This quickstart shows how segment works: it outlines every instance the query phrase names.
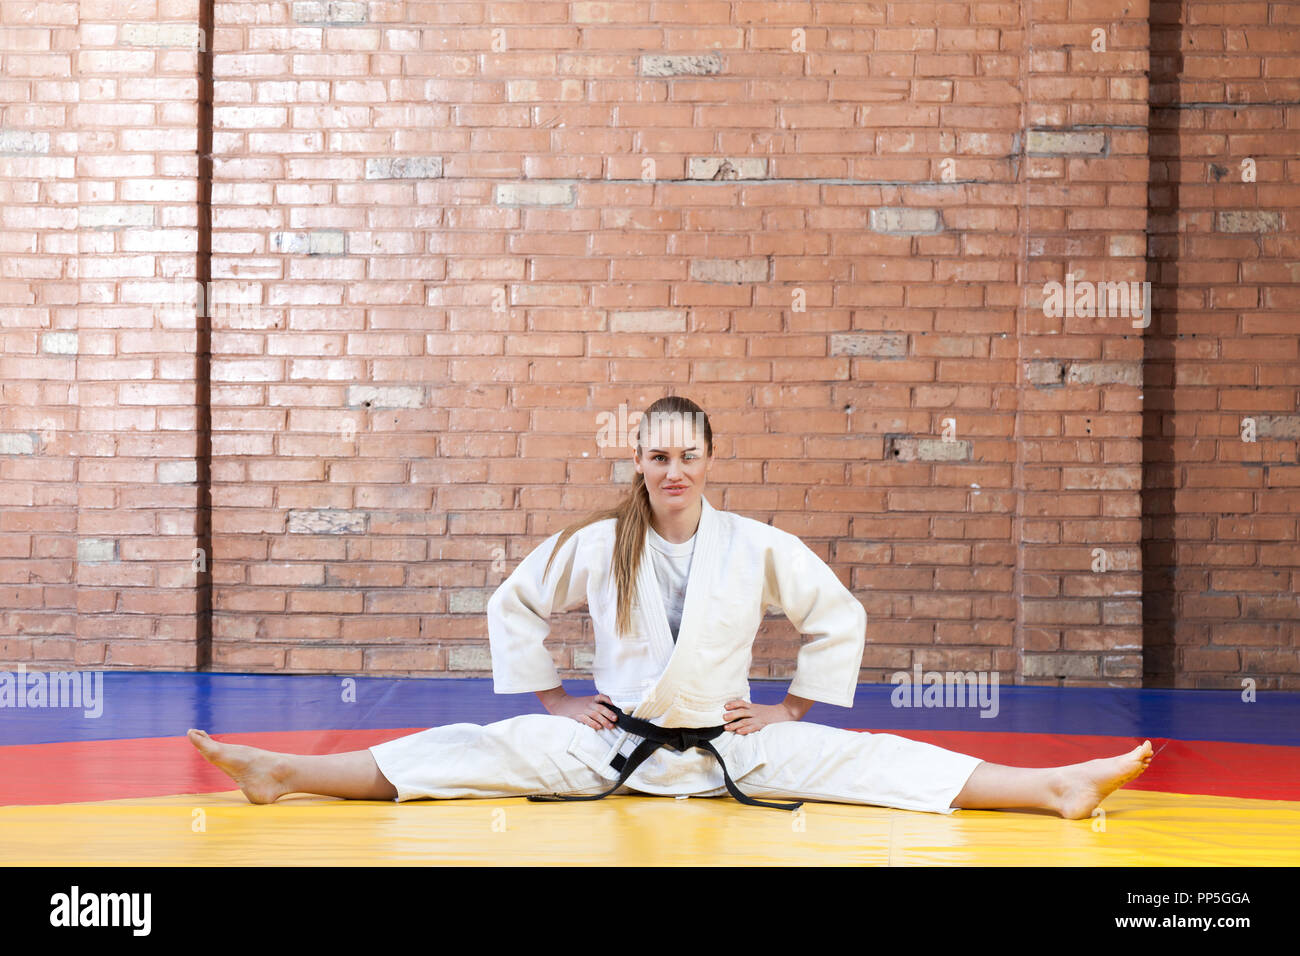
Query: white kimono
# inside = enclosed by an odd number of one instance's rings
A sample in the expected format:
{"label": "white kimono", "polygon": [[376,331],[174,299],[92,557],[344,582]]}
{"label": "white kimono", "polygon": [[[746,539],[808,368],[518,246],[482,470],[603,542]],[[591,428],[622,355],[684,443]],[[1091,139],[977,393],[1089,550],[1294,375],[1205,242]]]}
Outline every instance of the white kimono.
{"label": "white kimono", "polygon": [[[494,593],[486,610],[496,693],[537,692],[560,686],[558,671],[544,644],[551,614],[587,603],[595,631],[595,687],[627,713],[666,727],[709,727],[725,723],[724,704],[731,699],[750,700],[748,680],[754,639],[765,610],[783,612],[801,633],[814,636],[798,653],[790,694],[839,706],[851,707],[865,643],[866,612],[833,572],[797,536],[749,518],[717,510],[704,497],[678,635],[674,643],[650,554],[643,552],[636,583],[631,633],[615,633],[616,597],[612,565],[615,519],[586,525],[567,540],[542,578],[558,532],[532,551]],[[590,794],[607,790],[620,775],[609,765],[617,752],[627,756],[640,739],[618,729],[597,731],[566,717],[533,714],[485,725],[452,723],[369,748],[383,774],[398,791],[398,799],[513,796],[541,793]],[[742,792],[758,798],[780,797],[878,805],[945,813],[980,760],[894,735],[861,733],[798,721],[770,724],[751,734],[725,733],[713,741]],[[721,770],[712,754],[698,748],[682,753],[661,747],[633,773],[620,792],[709,796],[726,794]]]}

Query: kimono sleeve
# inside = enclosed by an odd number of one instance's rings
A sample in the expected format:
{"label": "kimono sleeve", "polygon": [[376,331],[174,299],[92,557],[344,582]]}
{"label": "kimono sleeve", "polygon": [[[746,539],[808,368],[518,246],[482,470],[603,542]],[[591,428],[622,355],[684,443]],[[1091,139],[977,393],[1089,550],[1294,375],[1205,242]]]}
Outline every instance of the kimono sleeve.
{"label": "kimono sleeve", "polygon": [[802,646],[797,655],[795,676],[788,689],[789,694],[839,706],[852,706],[864,650],[867,618],[865,609],[828,566],[796,536],[780,531],[780,539],[768,552],[767,584],[769,595],[801,634],[811,635],[813,639]]}
{"label": "kimono sleeve", "polygon": [[531,552],[499,586],[487,603],[488,632],[495,693],[518,693],[548,690],[562,684],[553,660],[543,642],[550,630],[549,615],[566,610],[585,602],[588,572],[587,563],[580,558],[578,532],[566,540],[543,579],[543,570],[560,536],[557,532]]}

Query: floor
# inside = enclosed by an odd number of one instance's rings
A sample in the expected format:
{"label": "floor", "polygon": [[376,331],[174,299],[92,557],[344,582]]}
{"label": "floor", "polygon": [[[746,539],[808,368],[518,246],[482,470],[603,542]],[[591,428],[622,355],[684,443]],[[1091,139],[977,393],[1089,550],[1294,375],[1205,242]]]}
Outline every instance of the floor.
{"label": "floor", "polygon": [[[860,685],[854,709],[816,704],[805,720],[858,730],[889,731],[1004,764],[1044,766],[1112,755],[1150,738],[1158,754],[1146,774],[1102,803],[1103,815],[1070,822],[1044,812],[963,810],[950,815],[810,802],[799,815],[746,807],[726,798],[611,797],[597,803],[535,803],[517,799],[363,803],[295,794],[269,806],[251,806],[225,776],[202,760],[183,735],[191,725],[226,740],[299,753],[349,751],[441,723],[486,722],[542,710],[533,695],[494,696],[489,680],[436,680],[228,674],[106,672],[100,690],[71,706],[15,706],[17,695],[0,693],[0,865],[420,865],[436,863],[518,864],[1115,865],[1297,865],[1300,852],[1300,693],[1262,692],[1250,703],[1235,692],[999,687],[997,716],[985,719],[976,708],[892,707],[892,685]],[[772,703],[784,696],[784,684],[753,682],[752,699]],[[591,683],[565,682],[571,693],[594,693]]]}

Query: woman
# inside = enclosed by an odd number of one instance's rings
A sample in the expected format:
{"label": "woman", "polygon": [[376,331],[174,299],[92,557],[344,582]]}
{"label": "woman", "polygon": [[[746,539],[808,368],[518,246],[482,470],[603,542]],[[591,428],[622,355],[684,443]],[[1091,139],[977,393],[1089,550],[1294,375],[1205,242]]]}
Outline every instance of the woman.
{"label": "woman", "polygon": [[[865,642],[866,612],[833,572],[794,535],[751,519],[715,509],[703,495],[712,461],[713,435],[705,412],[688,399],[667,396],[651,405],[637,427],[634,488],[618,507],[587,518],[550,537],[525,558],[488,601],[488,620],[495,689],[498,693],[536,692],[547,712],[486,724],[451,723],[351,753],[316,756],[284,754],[217,742],[199,729],[187,734],[204,757],[229,775],[252,803],[270,803],[291,791],[368,800],[512,796],[597,798],[611,792],[734,797],[788,810],[798,805],[757,801],[761,797],[867,804],[943,813],[959,809],[1045,808],[1070,819],[1087,818],[1104,797],[1144,771],[1153,753],[1149,741],[1123,755],[1053,768],[1011,768],[890,734],[869,734],[799,722],[814,701],[851,707]],[[782,611],[809,640],[798,652],[795,678],[781,704],[761,705],[747,699],[752,644],[764,610]],[[586,601],[595,631],[594,679],[600,694],[568,696],[544,643],[550,615]],[[646,739],[711,727],[711,737],[677,737],[679,750]]]}

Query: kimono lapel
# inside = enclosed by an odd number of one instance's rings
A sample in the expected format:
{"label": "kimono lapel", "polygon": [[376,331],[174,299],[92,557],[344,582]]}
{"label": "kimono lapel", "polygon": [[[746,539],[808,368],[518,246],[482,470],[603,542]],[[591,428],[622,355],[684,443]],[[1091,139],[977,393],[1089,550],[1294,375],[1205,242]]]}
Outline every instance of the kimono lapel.
{"label": "kimono lapel", "polygon": [[[646,543],[638,571],[637,586],[642,623],[650,642],[656,662],[662,666],[667,664],[675,649],[663,602],[648,545]],[[690,580],[688,576],[687,602],[691,591]],[[692,570],[695,564],[692,558]],[[686,616],[683,611],[683,623]]]}
{"label": "kimono lapel", "polygon": [[666,668],[655,686],[650,691],[632,716],[658,715],[672,701],[678,673],[690,669],[690,660],[705,621],[718,556],[718,519],[716,511],[706,498],[701,497],[702,509],[687,584],[677,641],[673,640],[660,588],[655,574],[647,536],[637,578],[638,597],[645,626],[656,660]]}

